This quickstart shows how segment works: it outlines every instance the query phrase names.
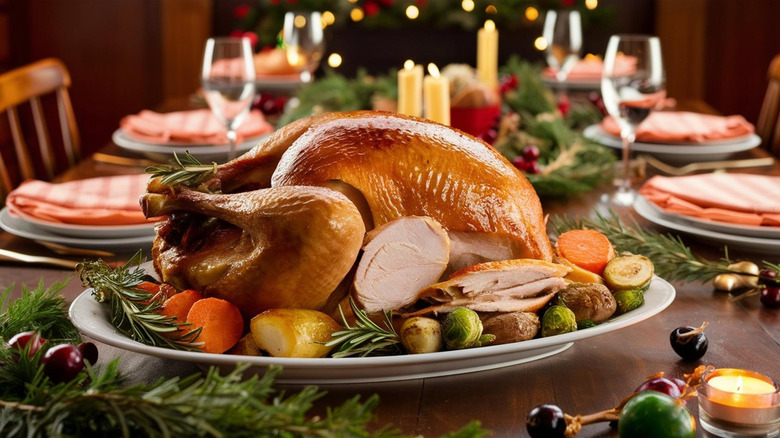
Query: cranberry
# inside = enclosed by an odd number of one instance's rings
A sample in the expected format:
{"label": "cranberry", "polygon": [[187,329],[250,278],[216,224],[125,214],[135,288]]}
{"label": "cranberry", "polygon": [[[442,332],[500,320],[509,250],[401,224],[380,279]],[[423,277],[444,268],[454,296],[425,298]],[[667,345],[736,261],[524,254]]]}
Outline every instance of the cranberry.
{"label": "cranberry", "polygon": [[97,347],[94,343],[90,342],[83,342],[77,347],[82,355],[84,361],[88,361],[92,365],[96,364],[98,357],[98,351]]}
{"label": "cranberry", "polygon": [[541,169],[541,167],[538,162],[539,161],[533,161],[529,162],[528,167],[526,172],[532,174],[536,174],[540,173]]}
{"label": "cranberry", "polygon": [[765,307],[772,308],[776,308],[780,307],[780,286],[776,285],[767,285],[760,289],[760,301]]}
{"label": "cranberry", "polygon": [[60,344],[49,349],[44,356],[43,360],[44,366],[44,372],[52,382],[57,383],[66,382],[71,380],[77,376],[84,366],[83,356],[78,347],[71,344]]}
{"label": "cranberry", "polygon": [[673,398],[679,398],[681,395],[681,389],[675,382],[669,379],[661,377],[655,377],[657,378],[652,378],[642,383],[634,392],[637,393],[647,390],[651,390],[665,394]]}
{"label": "cranberry", "polygon": [[540,151],[538,147],[534,145],[528,145],[530,146],[526,146],[523,150],[523,158],[528,161],[533,161],[537,160],[540,156]]}
{"label": "cranberry", "polygon": [[532,438],[563,438],[566,428],[566,423],[563,411],[557,405],[545,404],[534,407],[530,412],[527,419],[527,431]]}
{"label": "cranberry", "polygon": [[44,344],[47,341],[41,337],[34,331],[29,331],[20,333],[14,336],[8,341],[8,345],[12,348],[21,351],[26,347],[28,347],[28,357],[32,357]]}
{"label": "cranberry", "polygon": [[780,285],[780,281],[778,281],[778,274],[775,270],[769,269],[761,269],[759,272],[760,283],[768,285]]}

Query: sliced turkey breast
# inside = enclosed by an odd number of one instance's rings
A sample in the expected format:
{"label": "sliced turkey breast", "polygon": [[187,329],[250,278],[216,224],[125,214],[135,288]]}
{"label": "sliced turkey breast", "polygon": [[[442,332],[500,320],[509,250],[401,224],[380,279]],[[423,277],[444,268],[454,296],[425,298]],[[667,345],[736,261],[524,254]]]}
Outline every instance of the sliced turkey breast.
{"label": "sliced turkey breast", "polygon": [[445,270],[449,259],[450,241],[445,230],[438,222],[428,217],[408,216],[387,223],[373,230],[366,235],[362,256],[356,270],[354,284],[354,297],[366,312],[375,312],[401,309],[417,301],[419,290],[437,281]]}
{"label": "sliced turkey breast", "polygon": [[412,314],[414,315],[447,312],[459,307],[466,307],[476,311],[487,312],[502,312],[535,311],[543,306],[566,284],[563,278],[571,269],[565,266],[539,260],[523,259],[486,262],[456,272],[446,281],[434,284],[420,291],[419,297],[435,304]]}

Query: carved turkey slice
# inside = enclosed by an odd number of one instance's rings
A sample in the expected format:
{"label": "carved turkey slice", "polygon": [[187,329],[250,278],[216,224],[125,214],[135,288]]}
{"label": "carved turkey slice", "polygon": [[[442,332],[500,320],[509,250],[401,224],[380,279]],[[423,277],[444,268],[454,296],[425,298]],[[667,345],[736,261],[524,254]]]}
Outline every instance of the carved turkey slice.
{"label": "carved turkey slice", "polygon": [[292,123],[243,156],[219,167],[214,185],[226,192],[239,191],[268,186],[309,185],[330,187],[343,192],[361,209],[367,229],[407,216],[426,216],[435,219],[449,232],[490,233],[490,240],[501,241],[500,246],[511,250],[512,258],[552,259],[552,248],[546,233],[540,202],[531,184],[500,154],[484,142],[452,128],[420,119],[392,113],[357,111],[318,115]]}
{"label": "carved turkey slice", "polygon": [[416,302],[421,289],[437,281],[445,270],[449,259],[450,241],[446,232],[437,221],[425,217],[404,217],[383,225],[373,230],[366,236],[364,249],[356,270],[353,296],[363,309],[369,313],[401,309]]}
{"label": "carved turkey slice", "polygon": [[[342,298],[330,296],[354,265],[362,243],[365,229],[357,208],[346,197],[335,191],[318,187],[280,187],[226,195],[212,195],[180,188],[166,193],[147,193],[142,198],[142,206],[147,216],[172,215],[159,229],[153,248],[154,265],[162,280],[183,288],[195,288],[206,295],[223,298],[238,306],[245,315],[251,316],[270,308],[304,308],[320,310]],[[185,215],[182,220],[182,212],[195,213],[194,217]]]}
{"label": "carved turkey slice", "polygon": [[565,266],[539,260],[517,259],[482,263],[454,273],[447,281],[434,284],[422,290],[419,297],[435,304],[410,315],[432,313],[448,312],[459,307],[466,307],[479,312],[523,312],[536,311],[546,304],[566,283],[563,278],[571,269]]}

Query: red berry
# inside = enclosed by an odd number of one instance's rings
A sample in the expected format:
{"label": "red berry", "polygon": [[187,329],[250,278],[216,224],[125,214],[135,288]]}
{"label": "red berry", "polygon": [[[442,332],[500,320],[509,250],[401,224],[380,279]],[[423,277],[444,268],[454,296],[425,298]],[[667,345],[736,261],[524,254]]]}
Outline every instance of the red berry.
{"label": "red berry", "polygon": [[530,146],[526,146],[523,150],[523,157],[528,161],[533,161],[537,160],[540,156],[540,151],[538,147],[534,145],[528,145]]}
{"label": "red berry", "polygon": [[232,30],[234,31],[230,32],[229,36],[233,38],[241,38],[243,35],[243,31],[241,30]]}
{"label": "red berry", "polygon": [[41,337],[34,331],[29,331],[20,333],[12,337],[8,342],[9,347],[21,351],[29,345],[28,350],[28,357],[32,357],[44,344],[47,341]]}
{"label": "red berry", "polygon": [[365,3],[363,7],[364,11],[367,16],[372,16],[376,15],[379,11],[379,6],[374,2],[370,1]]}
{"label": "red berry", "polygon": [[675,399],[681,397],[681,391],[679,387],[676,383],[669,379],[661,377],[652,378],[644,382],[633,392],[638,393],[647,390],[651,390],[665,394]]}
{"label": "red berry", "polygon": [[775,285],[780,284],[778,281],[778,274],[775,270],[765,268],[760,270],[759,273],[760,282],[764,284],[771,284]]}
{"label": "red berry", "polygon": [[84,361],[88,361],[92,365],[96,364],[98,357],[98,348],[94,343],[90,342],[82,342],[78,347],[78,349],[82,355]]}
{"label": "red berry", "polygon": [[767,285],[760,289],[760,301],[765,307],[772,308],[776,308],[780,307],[780,286],[776,285]]}
{"label": "red berry", "polygon": [[681,393],[684,392],[687,387],[687,385],[685,381],[681,379],[677,378],[672,378],[668,380],[671,380],[678,387]]}
{"label": "red berry", "polygon": [[238,19],[242,19],[246,17],[252,8],[248,5],[239,5],[234,8],[233,13],[234,17]]}
{"label": "red berry", "polygon": [[492,128],[487,131],[481,136],[482,140],[489,144],[493,144],[497,138],[498,134],[498,132],[494,129]]}
{"label": "red berry", "polygon": [[528,163],[523,156],[517,156],[512,160],[512,164],[517,168],[522,171],[526,170],[528,166]]}
{"label": "red berry", "polygon": [[246,38],[250,40],[250,46],[254,49],[258,43],[259,42],[259,38],[256,32],[248,31],[242,34],[242,37]]}
{"label": "red berry", "polygon": [[541,170],[541,166],[539,165],[538,161],[529,161],[528,164],[526,172],[532,174],[539,174]]}
{"label": "red berry", "polygon": [[83,357],[78,347],[71,344],[63,344],[52,347],[48,350],[44,356],[43,360],[44,366],[44,372],[49,379],[55,383],[67,382],[75,378],[84,366]]}

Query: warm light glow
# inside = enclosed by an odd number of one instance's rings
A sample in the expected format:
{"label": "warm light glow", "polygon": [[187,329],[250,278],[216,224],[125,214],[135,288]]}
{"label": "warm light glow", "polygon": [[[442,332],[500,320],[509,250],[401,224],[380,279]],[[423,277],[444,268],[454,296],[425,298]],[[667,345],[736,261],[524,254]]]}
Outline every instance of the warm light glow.
{"label": "warm light glow", "polygon": [[534,42],[534,46],[537,50],[542,51],[543,51],[547,48],[548,44],[548,43],[545,38],[540,36],[536,38]]}
{"label": "warm light glow", "polygon": [[335,68],[339,67],[342,63],[342,58],[340,54],[336,53],[333,53],[329,55],[327,62],[330,67]]}
{"label": "warm light glow", "polygon": [[335,15],[330,11],[326,11],[321,14],[322,21],[325,26],[334,24],[335,22]]}
{"label": "warm light glow", "polygon": [[461,4],[463,10],[467,12],[470,12],[474,10],[475,6],[475,4],[473,0],[463,0]]}
{"label": "warm light glow", "polygon": [[418,18],[419,14],[419,10],[416,5],[411,5],[406,8],[406,16],[410,19],[412,20]]}
{"label": "warm light glow", "polygon": [[539,10],[534,7],[528,7],[525,11],[525,15],[526,19],[530,21],[534,21],[538,19],[539,15]]}
{"label": "warm light glow", "polygon": [[427,67],[429,74],[434,77],[437,78],[441,75],[440,74],[438,67],[433,63],[429,63]]}
{"label": "warm light glow", "polygon": [[600,61],[602,56],[589,53],[585,55],[583,59],[586,61]]}
{"label": "warm light glow", "polygon": [[405,61],[404,65],[404,69],[409,70],[413,69],[415,65],[414,61],[410,59],[409,59]]}
{"label": "warm light glow", "polygon": [[495,30],[496,27],[494,22],[491,20],[486,20],[484,25],[484,29],[487,31],[491,32]]}
{"label": "warm light glow", "polygon": [[486,7],[485,11],[486,13],[497,14],[497,9],[494,5],[490,5]]}
{"label": "warm light glow", "polygon": [[596,8],[598,5],[598,0],[585,0],[585,4],[586,8],[591,10],[596,9]]}
{"label": "warm light glow", "polygon": [[296,15],[293,22],[295,27],[300,29],[305,27],[307,21],[305,16],[301,15]]}
{"label": "warm light glow", "polygon": [[355,3],[359,0],[347,0],[351,3]]}
{"label": "warm light glow", "polygon": [[286,51],[287,59],[288,63],[292,66],[298,66],[302,64],[302,59],[298,50],[292,47],[288,47],[288,50]]}
{"label": "warm light glow", "polygon": [[364,13],[362,9],[358,7],[357,8],[353,8],[350,13],[350,15],[351,19],[355,22],[357,22],[361,21],[364,17]]}
{"label": "warm light glow", "polygon": [[738,376],[736,382],[736,393],[741,393],[743,389],[743,384],[742,377],[740,376]]}

